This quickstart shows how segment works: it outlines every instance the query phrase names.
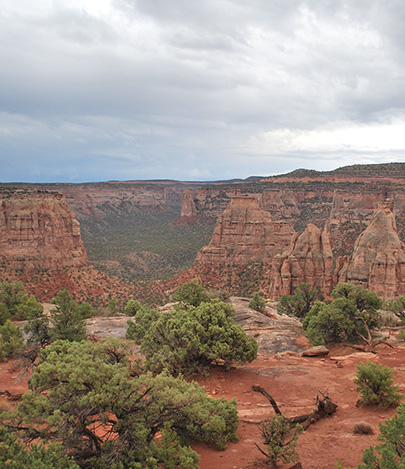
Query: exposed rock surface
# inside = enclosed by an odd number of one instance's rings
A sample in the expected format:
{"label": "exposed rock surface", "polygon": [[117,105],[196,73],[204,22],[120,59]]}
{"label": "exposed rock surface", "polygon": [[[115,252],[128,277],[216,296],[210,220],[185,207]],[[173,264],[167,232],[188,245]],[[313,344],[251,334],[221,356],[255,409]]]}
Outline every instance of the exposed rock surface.
{"label": "exposed rock surface", "polygon": [[256,262],[270,263],[275,255],[284,251],[288,246],[295,232],[289,223],[282,221],[273,222],[270,214],[259,206],[255,197],[247,196],[235,196],[228,207],[219,218],[214,230],[213,236],[209,245],[200,251],[196,260],[196,264],[210,264],[229,263],[241,266]]}
{"label": "exposed rock surface", "polygon": [[355,244],[353,254],[350,259],[341,266],[338,275],[340,281],[348,281],[355,284],[359,284],[373,291],[383,298],[390,299],[405,294],[405,245],[398,237],[394,212],[394,205],[391,200],[387,200],[376,208],[369,226],[361,234]]}
{"label": "exposed rock surface", "polygon": [[[288,222],[278,220],[273,221],[270,214],[259,206],[254,196],[237,196],[232,199],[230,205],[219,218],[210,244],[200,250],[194,265],[194,275],[198,277],[207,285],[224,287],[235,293],[242,291],[246,294],[261,290],[269,294],[271,298],[278,299],[283,295],[291,295],[298,285],[305,282],[318,289],[327,296],[338,282],[348,281],[365,287],[375,292],[384,299],[389,299],[405,294],[405,248],[397,233],[393,202],[389,201],[379,204],[373,215],[369,225],[357,239],[351,256],[341,255],[342,251],[348,250],[349,246],[342,247],[345,230],[341,228],[345,226],[349,237],[356,232],[349,228],[360,224],[360,218],[354,217],[355,211],[349,206],[352,202],[335,192],[331,214],[323,231],[311,222],[301,234],[296,233]],[[364,208],[368,213],[370,201],[359,204],[357,213]],[[330,233],[334,234],[335,250],[331,248]],[[336,228],[340,229],[340,234],[336,237]]]}
{"label": "exposed rock surface", "polygon": [[75,218],[62,194],[31,190],[14,190],[2,189],[0,193],[0,258],[3,265],[13,269],[32,270],[44,269],[55,270],[61,270],[67,267],[78,267],[87,265],[87,259],[86,252],[81,239],[79,222]]}
{"label": "exposed rock surface", "polygon": [[294,237],[289,249],[281,255],[276,255],[273,261],[272,280],[270,291],[271,298],[279,298],[283,295],[288,295],[292,294],[297,286],[304,282],[308,283],[326,293],[330,292],[332,288],[333,257],[327,232],[321,230],[313,224],[309,224],[303,233]]}
{"label": "exposed rock surface", "polygon": [[248,307],[248,300],[243,298],[233,297],[230,301],[235,309],[235,322],[241,326],[249,337],[254,337],[258,344],[260,352],[268,354],[280,354],[290,352],[300,354],[307,348],[309,343],[305,337],[302,325],[298,319],[278,314],[275,307],[267,306],[264,314],[256,311]]}
{"label": "exposed rock surface", "polygon": [[295,233],[290,223],[283,221],[272,221],[271,215],[260,207],[255,197],[249,196],[236,196],[232,198],[229,206],[218,219],[210,244],[200,250],[194,264],[194,270],[204,283],[226,288],[235,293],[248,294],[254,278],[258,288],[262,288],[264,284],[268,283],[272,260],[276,254],[281,254],[289,245],[291,240]]}
{"label": "exposed rock surface", "polygon": [[[275,354],[289,352],[300,354],[308,347],[308,342],[304,335],[301,323],[297,319],[282,315],[278,315],[276,309],[271,306],[267,306],[265,314],[257,312],[248,307],[248,299],[237,297],[231,297],[230,302],[235,309],[235,322],[241,326],[249,337],[253,337],[257,340],[259,347],[259,351],[266,354]],[[124,338],[126,333],[128,317],[123,315],[116,317],[93,317],[86,320],[86,326],[88,334],[97,339],[104,337],[114,336]],[[177,303],[170,303],[158,309],[162,312],[172,311]]]}
{"label": "exposed rock surface", "polygon": [[329,354],[329,349],[322,345],[318,346],[315,346],[305,350],[302,352],[302,356],[305,357],[314,357],[325,356]]}
{"label": "exposed rock surface", "polygon": [[191,188],[187,188],[184,192],[182,197],[181,206],[181,213],[180,218],[177,222],[184,223],[194,222],[197,218],[197,211],[194,200],[193,196],[193,192]]}
{"label": "exposed rock surface", "polygon": [[[405,163],[382,165],[358,165],[324,173],[299,169],[288,175],[261,180],[255,179],[209,182],[149,181],[134,181],[79,184],[49,184],[45,185],[19,184],[20,188],[36,187],[51,189],[63,193],[81,226],[81,234],[91,264],[109,274],[139,279],[160,279],[179,274],[192,263],[200,249],[208,244],[215,222],[227,207],[234,196],[246,195],[255,198],[259,207],[271,214],[271,224],[284,223],[299,233],[303,233],[309,223],[328,233],[334,258],[334,283],[338,282],[337,271],[343,273],[352,254],[355,242],[371,221],[375,203],[388,197],[394,198],[399,239],[405,242]],[[207,279],[213,287],[222,286],[239,294],[249,294],[258,289],[268,292],[271,283],[269,267],[260,256],[270,258],[265,249],[247,244],[247,257],[253,254],[252,261],[244,261],[242,270],[239,263],[231,269],[234,257],[239,261],[243,254],[230,246],[226,247],[227,258],[232,264],[204,263],[200,265],[201,278]],[[183,212],[187,217],[187,224],[176,223],[179,219],[182,197],[186,191]],[[210,246],[211,258],[215,258],[215,246]],[[193,202],[197,215],[193,220]],[[288,249],[289,243],[279,254]],[[7,187],[11,184],[0,184]]]}

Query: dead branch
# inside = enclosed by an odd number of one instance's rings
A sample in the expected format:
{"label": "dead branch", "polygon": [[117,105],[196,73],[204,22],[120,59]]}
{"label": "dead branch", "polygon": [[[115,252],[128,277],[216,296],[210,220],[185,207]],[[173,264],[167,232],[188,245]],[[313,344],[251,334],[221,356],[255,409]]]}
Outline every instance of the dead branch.
{"label": "dead branch", "polygon": [[18,393],[20,394],[15,394],[11,393],[7,390],[3,391],[0,391],[0,395],[5,396],[7,400],[14,401],[19,401],[22,399],[22,395],[24,394]]}
{"label": "dead branch", "polygon": [[[321,392],[322,398],[317,395],[316,402],[316,407],[311,413],[298,416],[291,417],[286,419],[291,426],[296,426],[299,422],[303,427],[305,431],[308,427],[312,424],[321,419],[331,415],[335,413],[338,406],[330,400],[328,396],[322,393]],[[267,398],[270,402],[274,410],[277,415],[283,415],[280,410],[277,404],[271,395],[263,388],[259,386],[252,386],[252,391],[259,392]]]}
{"label": "dead branch", "polygon": [[271,469],[275,469],[277,466],[275,462],[272,459],[266,452],[261,449],[257,443],[255,443],[255,445],[262,454],[267,458],[268,458],[268,462],[270,463],[270,467]]}
{"label": "dead branch", "polygon": [[259,392],[267,398],[271,404],[274,410],[277,415],[282,415],[282,413],[279,408],[277,404],[270,394],[262,387],[258,386],[252,385],[252,390],[256,392]]}

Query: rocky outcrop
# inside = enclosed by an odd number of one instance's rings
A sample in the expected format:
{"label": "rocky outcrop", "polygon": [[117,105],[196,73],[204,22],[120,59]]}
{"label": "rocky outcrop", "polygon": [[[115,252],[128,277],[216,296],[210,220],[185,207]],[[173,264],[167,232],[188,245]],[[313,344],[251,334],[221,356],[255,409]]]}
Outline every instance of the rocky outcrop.
{"label": "rocky outcrop", "polygon": [[398,236],[394,211],[394,205],[392,200],[386,200],[375,209],[371,222],[358,238],[354,246],[354,250],[350,259],[341,261],[338,267],[338,281],[348,281],[354,284],[358,284],[373,291],[384,299],[390,299],[405,294],[405,246]]}
{"label": "rocky outcrop", "polygon": [[219,218],[210,243],[199,251],[193,267],[194,274],[206,285],[218,288],[223,288],[235,294],[248,295],[255,291],[262,290],[266,291],[269,285],[272,260],[276,254],[280,254],[287,249],[295,232],[290,224],[284,221],[273,221],[270,214],[260,207],[255,196],[235,196],[228,207]]}
{"label": "rocky outcrop", "polygon": [[1,265],[14,269],[19,269],[28,271],[42,269],[61,270],[67,267],[78,267],[87,265],[87,258],[80,234],[80,225],[74,216],[62,194],[38,190],[10,189],[1,189],[0,194],[0,255]]}
{"label": "rocky outcrop", "polygon": [[292,221],[296,219],[300,216],[300,212],[297,206],[297,202],[294,196],[291,192],[277,189],[265,189],[262,194],[262,205],[265,210],[271,213],[274,219],[281,219],[285,220]]}
{"label": "rocky outcrop", "polygon": [[212,264],[216,265],[231,264],[242,266],[257,262],[269,264],[276,254],[282,253],[289,245],[291,239],[295,233],[292,227],[289,223],[281,221],[272,222],[271,214],[260,208],[255,197],[247,196],[235,196],[228,207],[219,218],[214,230],[213,236],[209,245],[201,249],[195,262],[200,265]]}
{"label": "rocky outcrop", "polygon": [[183,193],[181,204],[181,214],[179,220],[176,221],[179,223],[191,223],[197,220],[197,215],[198,215],[195,203],[193,197],[193,193],[191,188],[187,188]]}
{"label": "rocky outcrop", "polygon": [[333,195],[332,205],[329,216],[326,221],[324,229],[328,232],[333,252],[336,258],[351,255],[356,240],[361,233],[370,223],[375,207],[380,201],[385,199],[384,191],[380,190],[363,194],[349,193],[341,191],[335,191]]}
{"label": "rocky outcrop", "polygon": [[292,294],[297,286],[304,282],[308,283],[312,286],[320,289],[320,291],[327,294],[332,290],[333,256],[327,232],[321,230],[313,224],[309,224],[305,230],[301,235],[296,234],[292,240],[290,248],[282,254],[274,256],[271,278],[270,297],[278,299],[283,295],[288,295]]}

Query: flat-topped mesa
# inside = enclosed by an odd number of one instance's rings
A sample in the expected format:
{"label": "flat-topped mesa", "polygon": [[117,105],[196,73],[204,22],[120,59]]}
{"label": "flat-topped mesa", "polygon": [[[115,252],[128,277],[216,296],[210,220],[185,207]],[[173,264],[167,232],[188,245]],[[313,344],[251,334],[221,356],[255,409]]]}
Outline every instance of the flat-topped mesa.
{"label": "flat-topped mesa", "polygon": [[219,283],[226,280],[226,275],[230,273],[242,272],[244,268],[259,264],[268,266],[263,269],[269,274],[273,258],[276,254],[280,254],[287,249],[295,232],[289,223],[282,221],[272,221],[270,214],[260,207],[254,196],[239,196],[232,197],[230,204],[219,218],[214,230],[213,236],[209,245],[201,249],[197,256],[194,266],[203,278],[205,272],[209,271],[213,281],[220,274]]}
{"label": "flat-topped mesa", "polygon": [[293,294],[297,286],[303,282],[308,283],[312,286],[320,289],[322,293],[329,294],[332,288],[333,256],[328,235],[326,231],[322,231],[315,225],[309,224],[305,230],[301,235],[296,234],[292,240],[290,248],[281,255],[275,256],[273,260],[272,279],[270,289],[270,297],[278,299],[283,295],[289,295]]}
{"label": "flat-topped mesa", "polygon": [[338,274],[339,281],[348,281],[352,283],[361,285],[371,290],[384,299],[391,299],[405,294],[405,245],[399,238],[397,232],[393,201],[388,199],[379,204],[375,210],[369,226],[361,233],[356,242],[352,256],[341,268]]}
{"label": "flat-topped mesa", "polygon": [[87,256],[81,239],[79,222],[76,220],[63,195],[59,193],[40,190],[2,189],[0,193],[0,258],[1,264],[13,269],[23,269],[27,271],[46,269],[57,271],[69,267],[78,267],[87,265]]}

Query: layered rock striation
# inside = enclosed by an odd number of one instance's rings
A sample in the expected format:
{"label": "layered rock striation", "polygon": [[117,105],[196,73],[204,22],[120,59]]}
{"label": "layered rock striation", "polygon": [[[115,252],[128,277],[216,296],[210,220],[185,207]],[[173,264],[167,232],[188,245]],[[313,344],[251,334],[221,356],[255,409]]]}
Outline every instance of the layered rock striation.
{"label": "layered rock striation", "polygon": [[375,210],[369,226],[361,233],[355,243],[352,256],[342,262],[337,273],[339,281],[346,281],[364,286],[385,299],[391,299],[405,294],[405,246],[398,236],[394,211],[394,204],[392,200],[388,200],[379,204]]}
{"label": "layered rock striation", "polygon": [[295,233],[292,227],[288,222],[280,221],[272,221],[271,215],[260,207],[255,197],[245,196],[234,196],[229,206],[219,218],[214,230],[213,236],[209,245],[201,249],[195,262],[199,265],[231,264],[241,266],[245,266],[251,263],[259,262],[267,264],[271,263],[275,255],[283,252],[289,245],[291,239]]}
{"label": "layered rock striation", "polygon": [[42,269],[61,270],[67,267],[78,267],[87,265],[87,255],[81,239],[80,226],[62,194],[39,190],[11,189],[0,189],[0,260],[2,265],[12,269],[31,271]]}
{"label": "layered rock striation", "polygon": [[181,204],[181,212],[180,217],[177,221],[177,223],[192,223],[196,221],[198,215],[196,207],[193,196],[193,192],[191,188],[186,188],[183,193]]}
{"label": "layered rock striation", "polygon": [[[239,196],[233,197],[229,206],[219,218],[209,245],[201,249],[194,264],[194,270],[204,283],[214,286],[227,286],[232,291],[236,291],[242,287],[246,291],[262,290],[275,299],[279,299],[282,295],[292,294],[298,285],[305,282],[320,290],[326,296],[340,282],[349,282],[360,285],[373,291],[384,299],[390,299],[405,294],[405,247],[397,232],[393,201],[388,200],[378,205],[367,228],[358,236],[352,248],[349,241],[343,250],[352,250],[352,255],[340,255],[342,248],[341,241],[345,231],[340,229],[340,235],[332,237],[338,249],[333,250],[330,233],[334,234],[334,230],[347,222],[347,227],[356,226],[355,221],[343,218],[349,213],[353,213],[347,206],[347,202],[338,193],[334,198],[331,215],[323,230],[310,222],[301,234],[295,232],[290,223],[278,220],[274,221],[269,213],[260,207],[255,196]],[[350,238],[354,234],[350,231]]]}
{"label": "layered rock striation", "polygon": [[252,289],[265,289],[268,285],[272,261],[275,255],[280,254],[287,249],[295,233],[290,223],[283,221],[273,221],[270,214],[260,207],[255,197],[249,196],[234,196],[228,207],[218,219],[211,241],[208,246],[201,249],[196,258],[193,269],[196,274],[206,285],[210,285],[216,288],[222,287],[234,293],[247,294]]}
{"label": "layered rock striation", "polygon": [[302,283],[307,283],[323,292],[330,292],[333,284],[333,256],[327,231],[322,231],[315,225],[309,224],[303,233],[294,237],[289,249],[281,255],[274,256],[271,278],[270,297],[279,298],[283,295],[288,295],[292,294],[297,286]]}

